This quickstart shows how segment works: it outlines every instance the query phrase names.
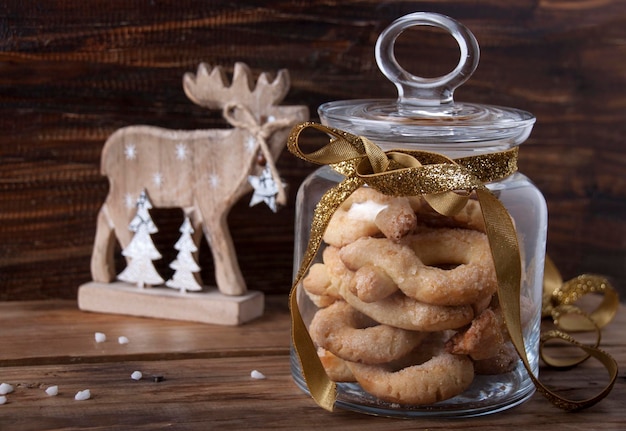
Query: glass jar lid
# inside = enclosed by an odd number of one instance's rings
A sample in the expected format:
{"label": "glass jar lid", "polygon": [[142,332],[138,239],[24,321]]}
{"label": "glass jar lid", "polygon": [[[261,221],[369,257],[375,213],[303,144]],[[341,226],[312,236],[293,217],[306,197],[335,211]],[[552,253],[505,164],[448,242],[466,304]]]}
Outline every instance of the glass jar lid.
{"label": "glass jar lid", "polygon": [[[512,108],[489,105],[455,102],[453,98],[454,90],[468,79],[476,69],[479,61],[479,48],[477,40],[468,28],[447,16],[434,13],[419,12],[404,16],[395,21],[380,34],[376,44],[375,55],[378,66],[383,74],[398,88],[398,99],[369,99],[334,101],[323,104],[317,110],[324,124],[367,137],[386,149],[409,144],[432,150],[448,147],[452,149],[480,149],[499,150],[520,144],[529,136],[536,118],[528,112]],[[460,61],[453,70],[444,76],[428,78],[412,75],[400,66],[395,57],[394,50],[396,39],[407,27],[429,25],[446,30],[456,39],[460,50]]]}

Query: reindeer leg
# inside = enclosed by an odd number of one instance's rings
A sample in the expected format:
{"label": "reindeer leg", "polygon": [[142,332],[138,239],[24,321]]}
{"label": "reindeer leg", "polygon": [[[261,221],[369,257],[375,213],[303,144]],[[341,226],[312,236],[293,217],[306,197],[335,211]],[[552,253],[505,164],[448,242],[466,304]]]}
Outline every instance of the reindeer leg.
{"label": "reindeer leg", "polygon": [[96,234],[91,259],[91,272],[93,280],[99,282],[108,283],[115,278],[114,253],[115,242],[113,221],[109,217],[107,205],[105,201],[98,214],[96,229]]}
{"label": "reindeer leg", "polygon": [[116,278],[115,262],[114,257],[115,246],[117,240],[123,249],[130,243],[133,234],[128,228],[128,224],[133,215],[121,205],[115,205],[115,200],[111,198],[110,192],[98,215],[96,235],[91,263],[92,277],[94,281],[109,283]]}
{"label": "reindeer leg", "polygon": [[237,296],[245,294],[247,291],[246,285],[240,270],[234,246],[227,223],[227,214],[224,212],[219,216],[212,217],[207,220],[212,225],[208,226],[205,219],[204,229],[204,233],[211,248],[214,261],[216,284],[222,294]]}

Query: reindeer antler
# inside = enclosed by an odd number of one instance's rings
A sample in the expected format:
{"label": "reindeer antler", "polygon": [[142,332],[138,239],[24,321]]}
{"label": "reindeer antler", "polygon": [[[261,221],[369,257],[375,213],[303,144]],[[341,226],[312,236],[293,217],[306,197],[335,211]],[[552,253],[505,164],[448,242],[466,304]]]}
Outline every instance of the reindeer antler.
{"label": "reindeer antler", "polygon": [[278,72],[275,78],[271,81],[267,73],[263,73],[258,77],[255,87],[251,71],[246,64],[237,62],[234,66],[232,81],[229,86],[228,78],[225,71],[221,66],[212,67],[204,63],[200,64],[195,75],[191,73],[186,73],[183,78],[183,88],[188,98],[198,105],[212,109],[222,109],[226,104],[234,102],[248,107],[254,110],[279,104],[288,92],[290,84],[288,71],[283,69]]}

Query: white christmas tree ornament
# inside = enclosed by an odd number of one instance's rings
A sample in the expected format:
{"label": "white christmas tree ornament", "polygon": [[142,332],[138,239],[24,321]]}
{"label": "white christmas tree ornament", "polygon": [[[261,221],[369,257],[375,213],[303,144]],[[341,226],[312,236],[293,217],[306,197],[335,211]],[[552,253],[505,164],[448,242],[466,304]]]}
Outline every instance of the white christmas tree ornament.
{"label": "white christmas tree ornament", "polygon": [[187,291],[198,291],[202,290],[202,286],[198,283],[194,274],[202,269],[197,264],[192,254],[198,250],[191,237],[194,231],[187,216],[180,228],[181,236],[174,246],[179,252],[176,259],[169,266],[176,271],[171,279],[166,282],[166,286],[172,288],[181,290],[181,294]]}
{"label": "white christmas tree ornament", "polygon": [[128,228],[135,233],[131,241],[126,248],[122,249],[122,254],[129,259],[127,267],[118,275],[118,279],[130,283],[135,283],[140,289],[147,285],[149,286],[162,284],[164,280],[158,273],[152,262],[162,257],[151,239],[150,235],[158,231],[150,215],[148,210],[153,207],[144,189],[141,193],[137,201],[137,213],[131,221]]}

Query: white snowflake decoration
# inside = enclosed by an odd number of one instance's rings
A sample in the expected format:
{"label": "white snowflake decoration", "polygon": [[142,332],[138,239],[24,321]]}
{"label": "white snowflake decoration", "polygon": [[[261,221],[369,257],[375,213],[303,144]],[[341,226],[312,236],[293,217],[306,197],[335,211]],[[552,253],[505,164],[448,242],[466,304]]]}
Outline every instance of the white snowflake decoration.
{"label": "white snowflake decoration", "polygon": [[220,183],[219,178],[216,174],[211,174],[209,177],[209,182],[212,188],[214,188],[218,187]]}
{"label": "white snowflake decoration", "polygon": [[127,209],[131,209],[132,208],[136,205],[136,201],[133,197],[131,193],[126,193],[124,196],[124,205]]}
{"label": "white snowflake decoration", "polygon": [[161,172],[157,172],[153,174],[152,179],[153,183],[157,186],[161,186],[163,183],[163,176]]}
{"label": "white snowflake decoration", "polygon": [[135,160],[137,157],[137,152],[136,145],[133,143],[129,143],[125,145],[124,152],[125,156],[127,160]]}
{"label": "white snowflake decoration", "polygon": [[180,143],[176,144],[176,159],[180,161],[185,161],[188,157],[188,146],[183,143]]}
{"label": "white snowflake decoration", "polygon": [[247,138],[246,145],[246,150],[249,152],[253,152],[256,147],[257,142],[254,136],[250,136]]}

